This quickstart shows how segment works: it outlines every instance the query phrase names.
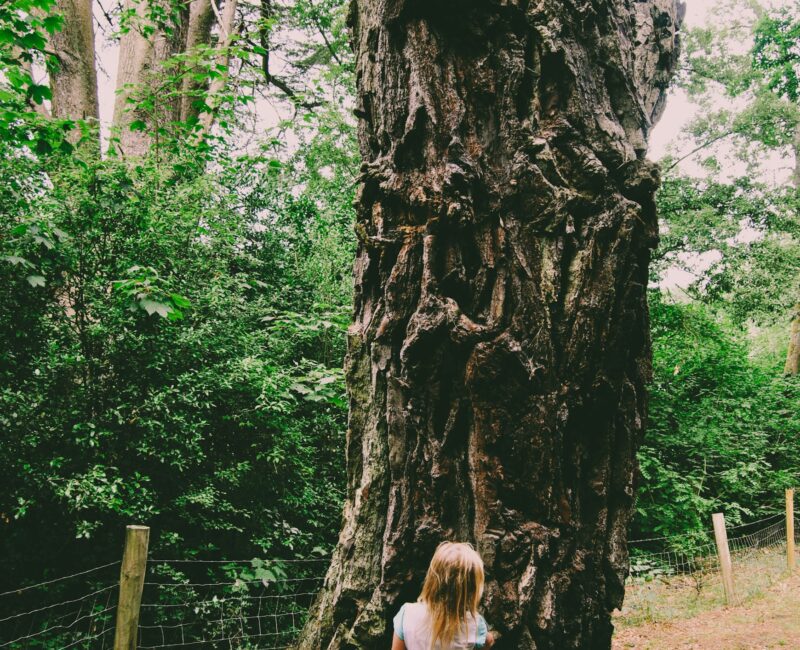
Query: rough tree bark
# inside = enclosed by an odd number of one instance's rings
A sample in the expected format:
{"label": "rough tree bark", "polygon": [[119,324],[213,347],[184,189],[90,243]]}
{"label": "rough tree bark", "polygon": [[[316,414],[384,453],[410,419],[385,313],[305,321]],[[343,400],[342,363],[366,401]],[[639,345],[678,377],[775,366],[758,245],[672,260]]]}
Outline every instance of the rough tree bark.
{"label": "rough tree bark", "polygon": [[[64,16],[63,29],[51,35],[49,44],[59,63],[58,68],[50,72],[50,81],[52,96],[52,117],[67,119],[98,119],[97,80],[95,62],[94,35],[91,0],[57,0],[56,11]],[[76,130],[71,136],[73,140],[81,136]]]}
{"label": "rough tree bark", "polygon": [[[795,305],[790,327],[789,341],[784,369],[785,375],[794,376],[800,373],[800,301]],[[795,128],[793,146],[795,162],[792,177],[792,182],[796,192],[800,197],[800,123]]]}
{"label": "rough tree bark", "polygon": [[[159,27],[151,34],[146,34],[142,28],[147,22],[148,0],[126,0],[126,10],[134,8],[136,12],[136,19],[129,30],[123,34],[120,40],[119,59],[117,71],[117,94],[114,107],[113,126],[119,141],[114,145],[118,152],[124,156],[137,157],[147,153],[152,143],[152,126],[179,120],[181,115],[181,99],[179,94],[171,89],[163,90],[159,86],[164,83],[164,64],[170,57],[185,50],[189,12],[188,5],[184,5],[183,14],[179,18],[170,33]],[[143,89],[153,97],[153,106],[145,108],[133,107],[130,100],[135,98]],[[131,130],[130,124],[135,121],[142,121],[150,128]]]}
{"label": "rough tree bark", "polygon": [[658,169],[644,158],[648,129],[660,114],[677,53],[679,10],[674,0],[356,0],[350,18],[357,64],[359,139],[364,160],[357,209],[360,243],[355,264],[355,318],[348,335],[347,381],[351,408],[347,443],[348,489],[341,535],[324,586],[297,647],[305,649],[387,648],[391,618],[402,601],[415,599],[434,547],[443,539],[472,541],[486,560],[488,580],[484,603],[489,623],[501,632],[500,649],[609,648],[612,631],[610,612],[621,604],[628,565],[626,532],[633,509],[635,456],[646,418],[645,386],[651,369],[646,296],[650,250],[658,242],[654,197]]}

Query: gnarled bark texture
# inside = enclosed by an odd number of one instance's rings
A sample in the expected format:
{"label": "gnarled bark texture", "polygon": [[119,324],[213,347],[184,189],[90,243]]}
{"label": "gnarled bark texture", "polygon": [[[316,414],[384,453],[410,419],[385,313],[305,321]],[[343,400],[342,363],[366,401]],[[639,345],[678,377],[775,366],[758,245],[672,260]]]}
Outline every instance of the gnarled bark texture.
{"label": "gnarled bark texture", "polygon": [[[91,0],[56,0],[56,11],[64,16],[63,28],[51,35],[48,42],[58,61],[58,68],[51,71],[52,117],[77,120],[86,119],[98,120],[97,78],[95,64],[94,36]],[[81,135],[77,129],[71,137],[76,140]]]}
{"label": "gnarled bark texture", "polygon": [[501,632],[500,649],[610,648],[610,612],[621,604],[628,565],[626,531],[632,513],[635,454],[644,427],[650,360],[646,290],[650,252],[658,237],[653,196],[659,180],[655,166],[644,159],[648,129],[659,115],[676,57],[679,10],[673,0],[356,0],[351,14],[359,91],[360,143],[364,161],[358,205],[355,320],[350,330],[347,375],[351,409],[347,448],[349,481],[343,528],[323,589],[298,646],[303,649],[388,648],[391,619],[402,601],[415,599],[432,552],[442,539],[473,541],[486,561],[488,580],[484,605],[490,625]]}

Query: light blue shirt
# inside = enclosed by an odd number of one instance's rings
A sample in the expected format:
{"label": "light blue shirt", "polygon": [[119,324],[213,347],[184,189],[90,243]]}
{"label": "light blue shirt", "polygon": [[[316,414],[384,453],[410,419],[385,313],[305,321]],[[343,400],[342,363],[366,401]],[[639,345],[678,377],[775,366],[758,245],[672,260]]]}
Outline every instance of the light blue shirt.
{"label": "light blue shirt", "polygon": [[[430,627],[428,623],[427,606],[423,603],[405,603],[393,619],[394,633],[406,643],[407,650],[430,650]],[[488,632],[488,627],[483,616],[479,615],[475,618],[468,614],[466,637],[463,632],[458,634],[453,643],[452,649],[471,648],[484,648]]]}

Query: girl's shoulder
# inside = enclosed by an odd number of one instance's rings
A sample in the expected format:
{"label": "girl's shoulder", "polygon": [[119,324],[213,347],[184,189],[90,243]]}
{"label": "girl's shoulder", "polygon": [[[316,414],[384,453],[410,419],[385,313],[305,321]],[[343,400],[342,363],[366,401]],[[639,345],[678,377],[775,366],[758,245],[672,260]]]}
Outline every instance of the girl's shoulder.
{"label": "girl's shoulder", "polygon": [[[424,602],[407,602],[401,606],[393,621],[394,632],[401,639],[405,641],[419,641],[418,637],[421,635],[429,640],[429,633],[428,608]],[[467,647],[484,648],[486,641],[488,627],[483,616],[479,614],[475,615],[467,613],[468,628],[466,638],[458,639],[458,647]]]}
{"label": "girl's shoulder", "polygon": [[410,631],[417,630],[424,623],[427,616],[427,608],[424,603],[416,602],[407,602],[401,606],[393,621],[394,633],[402,640],[406,641],[406,631]]}
{"label": "girl's shoulder", "polygon": [[408,619],[416,620],[421,618],[427,616],[427,606],[422,602],[406,602],[401,606],[395,619],[401,622]]}

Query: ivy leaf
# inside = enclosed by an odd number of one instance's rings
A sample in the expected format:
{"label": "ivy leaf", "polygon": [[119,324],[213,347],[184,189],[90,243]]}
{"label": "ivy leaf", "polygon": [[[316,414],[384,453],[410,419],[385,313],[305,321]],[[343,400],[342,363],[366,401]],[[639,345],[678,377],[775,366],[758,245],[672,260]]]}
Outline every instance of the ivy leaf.
{"label": "ivy leaf", "polygon": [[45,287],[45,278],[40,275],[30,275],[26,277],[27,282],[33,287]]}

